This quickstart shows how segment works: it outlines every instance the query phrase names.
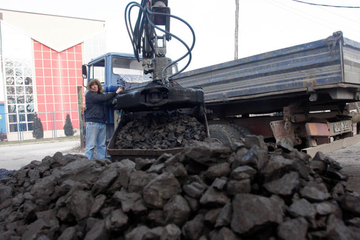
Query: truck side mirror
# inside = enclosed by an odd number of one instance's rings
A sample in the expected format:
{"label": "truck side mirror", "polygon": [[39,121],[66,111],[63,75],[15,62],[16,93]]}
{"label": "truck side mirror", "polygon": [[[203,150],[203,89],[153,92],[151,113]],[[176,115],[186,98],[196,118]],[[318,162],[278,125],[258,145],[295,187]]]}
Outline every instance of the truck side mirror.
{"label": "truck side mirror", "polygon": [[82,65],[82,75],[83,79],[86,79],[87,77],[87,65],[83,64],[85,65]]}

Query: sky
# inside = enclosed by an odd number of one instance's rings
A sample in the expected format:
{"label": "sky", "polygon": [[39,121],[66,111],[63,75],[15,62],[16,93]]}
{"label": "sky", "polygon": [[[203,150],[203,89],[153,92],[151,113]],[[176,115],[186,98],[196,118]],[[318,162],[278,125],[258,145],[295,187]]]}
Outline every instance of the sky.
{"label": "sky", "polygon": [[[301,3],[291,0],[240,0],[239,13],[239,25],[238,58],[242,58],[275,50],[326,38],[336,31],[342,31],[345,37],[360,42],[360,0],[303,0],[310,3],[340,6],[352,6],[357,8],[323,7]],[[171,13],[187,21],[192,27],[196,35],[196,41],[192,56],[192,60],[186,71],[234,60],[235,6],[235,0],[168,0]],[[64,0],[60,1],[38,0],[0,0],[0,8],[4,9],[83,18],[106,20],[107,52],[111,51],[127,53],[132,53],[132,49],[125,25],[124,16],[125,7],[131,1],[125,0]],[[172,19],[170,28],[173,33],[191,45],[191,33],[179,21]],[[185,54],[186,50],[173,39],[167,45],[167,56],[174,60]],[[186,64],[186,59],[180,63],[180,68]]]}

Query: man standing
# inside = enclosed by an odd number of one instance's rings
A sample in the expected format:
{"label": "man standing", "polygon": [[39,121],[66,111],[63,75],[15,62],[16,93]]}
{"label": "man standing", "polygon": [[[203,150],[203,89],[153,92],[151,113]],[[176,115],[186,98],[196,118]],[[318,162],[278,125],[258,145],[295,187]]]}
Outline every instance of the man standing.
{"label": "man standing", "polygon": [[106,159],[106,132],[107,110],[107,106],[111,104],[112,99],[119,93],[124,90],[120,87],[115,91],[105,95],[103,92],[102,86],[99,80],[94,79],[89,82],[87,86],[87,90],[89,90],[85,95],[85,103],[86,105],[85,116],[86,138],[85,155],[89,160],[94,160],[94,150],[96,145],[97,159]]}

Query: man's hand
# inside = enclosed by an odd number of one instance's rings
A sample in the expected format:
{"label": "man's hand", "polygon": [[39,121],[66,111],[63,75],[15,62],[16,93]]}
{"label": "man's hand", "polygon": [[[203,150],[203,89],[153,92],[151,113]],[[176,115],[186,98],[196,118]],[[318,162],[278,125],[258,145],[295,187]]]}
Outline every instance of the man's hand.
{"label": "man's hand", "polygon": [[116,94],[121,93],[119,92],[123,92],[123,88],[121,87],[120,87],[116,90]]}

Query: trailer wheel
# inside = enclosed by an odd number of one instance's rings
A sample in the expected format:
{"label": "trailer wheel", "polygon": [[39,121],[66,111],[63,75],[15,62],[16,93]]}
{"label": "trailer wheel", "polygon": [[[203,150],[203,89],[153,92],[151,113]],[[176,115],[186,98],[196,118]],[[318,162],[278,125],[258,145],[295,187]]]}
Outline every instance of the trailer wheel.
{"label": "trailer wheel", "polygon": [[209,128],[210,138],[215,140],[221,143],[227,143],[242,142],[241,137],[242,137],[239,131],[235,128],[233,126],[227,125],[213,124],[215,125],[209,125]]}
{"label": "trailer wheel", "polygon": [[241,135],[241,137],[245,138],[248,135],[253,135],[253,133],[247,128],[246,127],[241,125],[231,124],[230,126],[236,129]]}

